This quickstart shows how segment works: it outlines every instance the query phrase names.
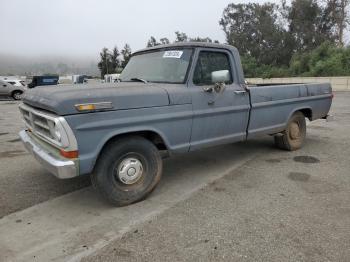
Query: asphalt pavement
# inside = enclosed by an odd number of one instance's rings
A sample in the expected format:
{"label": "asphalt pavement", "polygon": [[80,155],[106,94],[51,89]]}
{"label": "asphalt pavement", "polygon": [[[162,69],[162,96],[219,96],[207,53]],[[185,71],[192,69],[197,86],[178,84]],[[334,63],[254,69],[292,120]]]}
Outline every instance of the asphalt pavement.
{"label": "asphalt pavement", "polygon": [[81,177],[68,180],[59,180],[54,177],[47,171],[40,166],[27,152],[23,146],[18,136],[18,132],[24,128],[24,124],[20,117],[18,106],[20,102],[9,99],[1,98],[6,101],[0,101],[0,218],[8,214],[15,212],[56,197],[90,185],[90,179],[87,177]]}
{"label": "asphalt pavement", "polygon": [[332,121],[319,120],[308,124],[307,140],[303,149],[293,152],[282,151],[274,147],[270,136],[243,143],[221,146],[168,159],[164,163],[164,175],[159,185],[149,198],[142,202],[124,208],[114,208],[102,201],[89,185],[89,177],[67,180],[59,180],[53,177],[28,155],[18,139],[17,133],[23,127],[17,108],[18,101],[0,101],[0,218],[0,261],[219,261],[349,261],[350,253],[350,109],[350,93],[336,92],[331,114],[335,117]]}

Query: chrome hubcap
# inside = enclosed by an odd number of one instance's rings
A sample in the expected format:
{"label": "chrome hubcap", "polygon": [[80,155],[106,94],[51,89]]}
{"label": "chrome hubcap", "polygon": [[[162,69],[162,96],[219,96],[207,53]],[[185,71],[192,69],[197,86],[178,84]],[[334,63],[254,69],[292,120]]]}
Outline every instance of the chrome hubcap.
{"label": "chrome hubcap", "polygon": [[134,158],[125,158],[119,165],[117,171],[117,178],[123,183],[128,185],[136,183],[142,176],[143,172],[143,168],[142,164],[138,159]]}
{"label": "chrome hubcap", "polygon": [[292,124],[291,122],[290,129],[290,136],[292,139],[296,139],[300,138],[300,131],[298,123],[294,122]]}
{"label": "chrome hubcap", "polygon": [[19,93],[15,93],[14,95],[15,99],[20,99],[22,95]]}

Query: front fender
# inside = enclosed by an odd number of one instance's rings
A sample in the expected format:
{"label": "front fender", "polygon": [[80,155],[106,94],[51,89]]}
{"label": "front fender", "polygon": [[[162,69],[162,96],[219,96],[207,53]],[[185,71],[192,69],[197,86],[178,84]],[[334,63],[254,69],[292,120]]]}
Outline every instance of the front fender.
{"label": "front fender", "polygon": [[180,153],[188,151],[191,132],[192,118],[192,107],[189,103],[188,105],[176,105],[172,106],[137,109],[113,111],[85,114],[74,115],[65,117],[72,129],[77,140],[79,153],[80,167],[81,174],[86,174],[91,172],[104,145],[115,136],[143,131],[150,131],[159,135],[162,139],[167,148],[170,153]]}
{"label": "front fender", "polygon": [[171,149],[170,148],[169,142],[165,135],[162,131],[155,128],[149,127],[143,126],[145,127],[139,127],[120,129],[122,130],[116,130],[107,134],[102,138],[100,143],[97,145],[95,153],[94,152],[95,157],[93,158],[92,165],[95,166],[97,160],[104,146],[111,140],[119,136],[138,133],[139,132],[152,132],[160,136],[165,144],[167,149]]}

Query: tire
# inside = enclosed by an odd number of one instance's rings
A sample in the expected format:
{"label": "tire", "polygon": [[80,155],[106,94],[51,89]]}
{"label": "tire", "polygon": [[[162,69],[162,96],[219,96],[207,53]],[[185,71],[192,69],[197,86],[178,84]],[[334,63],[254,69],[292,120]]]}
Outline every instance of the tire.
{"label": "tire", "polygon": [[306,134],[306,123],[304,114],[301,112],[295,112],[291,117],[288,122],[286,130],[281,134],[283,135],[275,136],[274,135],[275,145],[279,148],[285,150],[292,151],[300,149],[303,145],[305,140]]}
{"label": "tire", "polygon": [[103,198],[113,205],[118,206],[125,206],[145,199],[153,190],[160,180],[162,173],[162,161],[158,149],[149,141],[141,137],[135,136],[130,136],[124,138],[115,140],[106,146],[101,153],[98,159],[91,177],[93,187],[100,193]]}
{"label": "tire", "polygon": [[22,96],[23,92],[19,91],[14,91],[11,96],[13,96],[11,97],[15,100],[21,100],[22,98]]}

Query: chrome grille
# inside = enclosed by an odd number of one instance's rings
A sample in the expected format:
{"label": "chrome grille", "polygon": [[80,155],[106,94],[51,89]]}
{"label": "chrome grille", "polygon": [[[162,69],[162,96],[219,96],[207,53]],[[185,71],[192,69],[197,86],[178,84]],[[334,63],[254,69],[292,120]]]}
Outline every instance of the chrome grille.
{"label": "chrome grille", "polygon": [[23,104],[19,107],[26,127],[32,131],[32,133],[57,146],[59,146],[59,142],[58,144],[54,139],[53,133],[52,133],[54,129],[55,123],[49,116],[46,116],[42,113],[38,112],[35,110]]}
{"label": "chrome grille", "polygon": [[77,142],[73,132],[66,120],[63,116],[59,116],[52,113],[42,111],[22,103],[19,107],[21,113],[26,127],[30,130],[32,134],[50,144],[60,149],[64,148],[67,151],[73,151],[77,150]]}

